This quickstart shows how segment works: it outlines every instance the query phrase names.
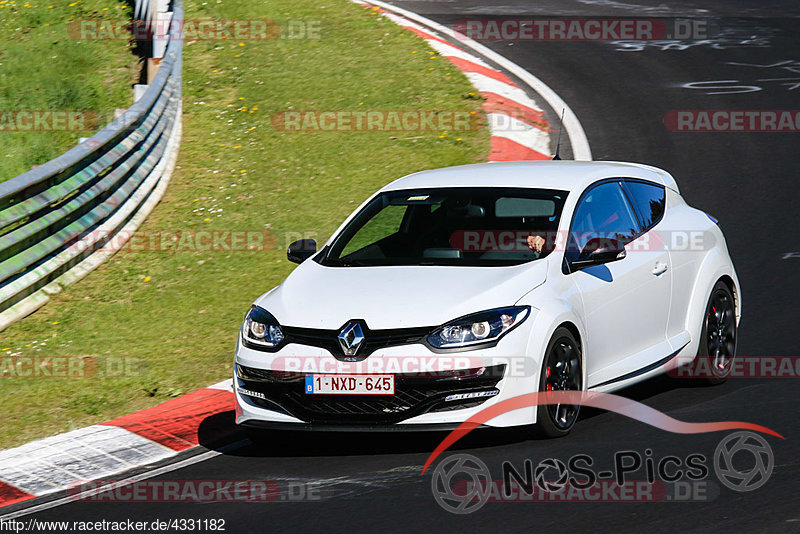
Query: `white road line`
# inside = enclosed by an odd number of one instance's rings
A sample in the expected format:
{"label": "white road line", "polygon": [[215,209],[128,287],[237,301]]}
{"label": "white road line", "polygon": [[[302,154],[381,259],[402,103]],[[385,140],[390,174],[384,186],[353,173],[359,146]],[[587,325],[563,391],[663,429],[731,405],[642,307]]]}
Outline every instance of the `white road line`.
{"label": "white road line", "polygon": [[369,0],[369,3],[412,20],[453,38],[482,56],[492,61],[524,82],[547,101],[548,105],[557,113],[564,110],[564,118],[563,123],[572,148],[574,159],[590,161],[592,159],[591,150],[585,133],[577,117],[561,97],[541,80],[518,65],[483,45],[469,38],[464,35],[434,21],[402,8],[397,7],[378,0]]}
{"label": "white road line", "polygon": [[[39,496],[59,491],[74,483],[109,476],[129,470],[133,464],[151,463],[176,455],[175,451],[120,427],[101,425],[87,427],[28,443],[22,446],[0,452],[0,480],[33,495]],[[77,455],[74,451],[79,448],[93,455]],[[84,447],[91,442],[91,448]]]}
{"label": "white road line", "polygon": [[[130,477],[117,481],[113,481],[114,486],[124,486],[132,484],[139,481],[151,478],[205,461],[225,453],[250,444],[250,440],[241,440],[222,448],[218,451],[210,450],[187,459]],[[19,517],[53,508],[63,505],[78,502],[74,496],[68,496],[58,499],[12,512],[4,515],[0,515],[0,520],[11,520]],[[84,497],[90,497],[103,492],[105,488],[103,485],[95,489],[84,492]]]}

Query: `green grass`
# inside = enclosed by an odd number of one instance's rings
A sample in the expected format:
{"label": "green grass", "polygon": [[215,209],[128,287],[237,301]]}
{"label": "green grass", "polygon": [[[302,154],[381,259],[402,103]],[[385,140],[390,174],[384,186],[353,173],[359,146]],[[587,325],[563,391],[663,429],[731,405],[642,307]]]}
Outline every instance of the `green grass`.
{"label": "green grass", "polygon": [[165,197],[140,230],[271,230],[278,245],[269,251],[205,252],[187,250],[168,252],[121,252],[79,284],[68,289],[41,310],[0,334],[0,354],[125,358],[136,364],[137,373],[115,378],[6,379],[0,387],[0,411],[4,420],[0,447],[9,447],[39,437],[95,423],[154,404],[229,377],[236,336],[245,312],[256,297],[282,281],[294,266],[284,258],[287,243],[303,235],[323,241],[363,199],[390,180],[417,170],[486,160],[490,144],[487,130],[460,132],[284,132],[272,128],[271,115],[286,110],[456,110],[480,112],[480,101],[472,98],[467,80],[445,59],[432,55],[424,42],[370,10],[343,0],[275,2],[224,0],[187,5],[187,20],[199,17],[319,22],[319,39],[281,39],[257,42],[188,42],[185,48],[184,87],[184,135],[177,168]]}
{"label": "green grass", "polygon": [[[97,19],[121,21],[130,19],[130,8],[118,0],[81,0],[77,2],[62,0],[0,0],[0,113],[11,111],[91,111],[101,117],[113,117],[114,108],[126,108],[132,104],[132,85],[138,77],[138,62],[126,40],[80,40],[68,31],[70,20]],[[91,135],[92,131],[9,131],[0,119],[0,182],[7,180],[59,155],[76,144],[79,138]]]}

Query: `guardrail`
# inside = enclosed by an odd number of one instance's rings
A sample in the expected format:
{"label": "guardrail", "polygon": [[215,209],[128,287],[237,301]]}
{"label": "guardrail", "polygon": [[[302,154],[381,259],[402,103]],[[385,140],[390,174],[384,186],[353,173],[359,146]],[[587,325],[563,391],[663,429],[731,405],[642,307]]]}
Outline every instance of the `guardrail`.
{"label": "guardrail", "polygon": [[162,196],[174,166],[181,134],[182,42],[179,25],[183,18],[182,0],[173,0],[172,13],[160,12],[167,9],[165,0],[136,0],[135,17],[149,21],[158,16],[171,16],[168,39],[154,40],[154,54],[162,57],[148,60],[148,69],[157,66],[157,72],[147,87],[137,86],[134,104],[94,135],[60,156],[32,170],[0,184],[0,332],[13,322],[33,312],[49,300],[49,296],[83,277],[113,254],[142,222]]}

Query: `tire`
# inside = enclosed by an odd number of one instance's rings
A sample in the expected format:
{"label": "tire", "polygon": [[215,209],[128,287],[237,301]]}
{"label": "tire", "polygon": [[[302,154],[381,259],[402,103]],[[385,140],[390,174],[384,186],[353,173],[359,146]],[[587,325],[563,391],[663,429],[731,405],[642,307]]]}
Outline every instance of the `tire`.
{"label": "tire", "polygon": [[735,300],[728,286],[723,281],[718,281],[714,287],[709,297],[703,322],[697,356],[694,361],[691,376],[694,376],[696,381],[702,384],[713,385],[724,383],[731,372],[733,361],[735,357],[737,342],[737,327],[735,313]]}
{"label": "tire", "polygon": [[[568,329],[560,327],[554,333],[546,349],[543,360],[539,383],[539,391],[558,390],[583,390],[583,379],[582,358],[580,345]],[[553,438],[565,436],[569,433],[578,417],[580,409],[580,405],[538,405],[537,410],[537,421],[533,430],[535,436],[542,438]],[[564,369],[560,373],[557,369]]]}

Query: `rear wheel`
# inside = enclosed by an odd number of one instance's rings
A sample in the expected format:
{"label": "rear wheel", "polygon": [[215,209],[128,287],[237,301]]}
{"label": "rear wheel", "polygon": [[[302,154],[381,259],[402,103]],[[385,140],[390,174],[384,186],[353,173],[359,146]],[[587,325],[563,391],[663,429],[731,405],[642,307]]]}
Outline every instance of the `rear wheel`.
{"label": "rear wheel", "polygon": [[719,384],[724,382],[730,374],[735,356],[737,340],[737,330],[734,299],[730,290],[724,282],[718,281],[711,293],[707,306],[697,356],[695,360],[693,376],[700,377],[699,380],[708,384]]}
{"label": "rear wheel", "polygon": [[[570,331],[563,327],[556,330],[546,350],[540,377],[539,392],[568,390],[581,391],[583,384],[582,360],[580,346]],[[568,434],[578,417],[580,406],[567,404],[554,404],[550,405],[538,405],[537,410],[537,421],[534,432],[541,437],[559,437]]]}

